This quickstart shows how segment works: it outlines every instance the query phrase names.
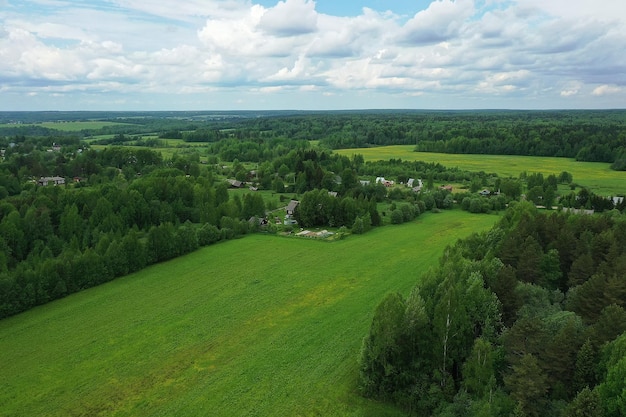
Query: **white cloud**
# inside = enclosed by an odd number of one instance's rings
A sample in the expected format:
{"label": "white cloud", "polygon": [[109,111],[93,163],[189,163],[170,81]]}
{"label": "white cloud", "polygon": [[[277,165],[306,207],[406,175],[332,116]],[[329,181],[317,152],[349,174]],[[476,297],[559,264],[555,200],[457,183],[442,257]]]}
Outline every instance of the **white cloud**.
{"label": "white cloud", "polygon": [[619,94],[625,91],[626,91],[624,87],[621,87],[613,85],[602,85],[595,88],[592,93],[595,96],[611,95],[615,94]]}
{"label": "white cloud", "polygon": [[[94,6],[87,2],[47,2],[42,12],[36,12],[42,1],[23,0],[25,5],[19,8],[17,0],[9,0],[10,7],[0,9],[0,91],[22,101],[28,92],[38,92],[38,104],[58,93],[71,104],[73,90],[96,95],[99,90],[120,97],[129,94],[224,94],[217,103],[252,103],[245,96],[253,92],[269,100],[273,94],[297,103],[297,93],[341,97],[341,102],[366,107],[366,97],[386,98],[385,103],[414,98],[416,107],[426,107],[435,102],[475,103],[477,97],[487,104],[492,97],[515,97],[521,103],[562,103],[562,108],[575,103],[592,106],[612,105],[626,90],[626,56],[623,52],[626,35],[626,1],[606,0],[602,7],[588,0],[484,0],[436,0],[408,19],[391,13],[380,13],[365,7],[358,16],[335,16],[318,12],[313,0],[279,0],[271,7],[254,4],[254,0],[162,0],[102,0]],[[142,103],[138,95],[126,103]],[[194,102],[208,102],[197,97]]]}
{"label": "white cloud", "polygon": [[290,36],[311,33],[317,31],[317,19],[318,15],[315,9],[315,5],[314,1],[308,0],[285,0],[278,2],[276,6],[267,10],[260,19],[259,26],[261,29],[273,35],[280,36]]}
{"label": "white cloud", "polygon": [[433,44],[445,41],[459,36],[461,29],[469,18],[475,13],[473,0],[436,0],[425,10],[418,12],[404,27],[400,35],[402,40],[407,43],[420,45],[425,44]]}
{"label": "white cloud", "polygon": [[542,0],[518,0],[517,2],[521,8],[529,8],[559,19],[576,20],[583,19],[606,20],[610,21],[621,20],[626,16],[626,3],[622,0],[603,0],[599,2],[591,0],[552,0],[548,1]]}

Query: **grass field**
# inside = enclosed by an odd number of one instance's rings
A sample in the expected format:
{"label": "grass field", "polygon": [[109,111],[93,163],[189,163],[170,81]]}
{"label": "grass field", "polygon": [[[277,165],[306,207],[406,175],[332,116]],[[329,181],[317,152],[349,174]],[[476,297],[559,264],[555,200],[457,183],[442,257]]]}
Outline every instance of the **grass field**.
{"label": "grass field", "polygon": [[347,149],[333,151],[339,154],[350,156],[357,154],[363,155],[365,161],[380,160],[387,160],[392,158],[413,161],[417,160],[429,162],[437,162],[447,167],[455,167],[474,172],[483,171],[489,173],[496,173],[502,177],[518,177],[521,172],[534,173],[540,172],[546,175],[553,174],[557,175],[564,171],[570,172],[573,176],[575,183],[589,188],[598,194],[605,195],[626,195],[626,172],[612,171],[608,163],[579,162],[569,158],[518,156],[494,155],[475,155],[414,152],[414,145],[402,145],[371,148]]}
{"label": "grass field", "polygon": [[[132,149],[147,149],[161,154],[164,159],[171,159],[174,154],[181,154],[198,152],[203,153],[206,151],[207,147],[206,143],[194,142],[186,142],[181,139],[160,139],[164,142],[164,147],[150,147],[130,145],[120,145],[125,148]],[[90,143],[90,147],[95,150],[101,150],[108,147],[114,146],[116,145],[107,145],[91,144],[94,140],[111,138],[113,135],[101,135],[85,141]],[[142,138],[147,139],[153,137],[149,135],[143,135]],[[154,138],[158,138],[155,135]]]}
{"label": "grass field", "polygon": [[[45,122],[39,123],[36,125],[48,128],[68,132],[77,132],[83,130],[96,130],[108,126],[123,125],[127,123],[123,123],[104,121],[62,121],[58,122]],[[14,127],[14,124],[0,124],[0,127]],[[28,126],[34,124],[23,124],[18,126]]]}
{"label": "grass field", "polygon": [[374,309],[387,292],[398,291],[407,295],[423,271],[436,264],[445,246],[474,231],[488,229],[499,217],[455,211],[420,216],[416,221],[399,226],[388,226],[332,243],[259,234],[201,249],[194,253],[49,304],[0,322],[0,416],[390,416],[401,415],[393,408],[361,398],[355,388],[358,353]]}

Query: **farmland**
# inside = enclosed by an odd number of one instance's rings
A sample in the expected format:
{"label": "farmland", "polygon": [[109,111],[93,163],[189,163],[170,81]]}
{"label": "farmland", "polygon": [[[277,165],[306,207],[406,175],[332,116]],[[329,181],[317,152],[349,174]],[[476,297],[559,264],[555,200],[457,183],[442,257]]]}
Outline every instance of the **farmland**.
{"label": "farmland", "polygon": [[330,243],[258,234],[200,249],[194,253],[54,302],[0,322],[0,367],[3,371],[0,394],[1,414],[14,416],[47,415],[53,416],[78,415],[227,415],[318,415],[333,416],[398,415],[396,410],[361,398],[355,390],[358,352],[374,308],[385,294],[396,290],[406,295],[424,270],[435,265],[445,246],[470,233],[489,228],[499,217],[455,211],[424,215],[406,225],[381,227],[361,236]]}
{"label": "farmland", "polygon": [[495,173],[502,177],[518,177],[521,172],[533,173],[537,172],[545,175],[558,174],[563,171],[572,173],[575,183],[588,188],[601,195],[626,195],[626,172],[611,170],[608,163],[590,162],[580,162],[570,158],[543,157],[533,156],[452,154],[421,152],[413,152],[414,145],[398,145],[392,146],[336,150],[335,152],[342,155],[350,156],[357,154],[363,155],[365,161],[400,159],[408,161],[421,161],[439,163],[447,167],[455,167],[474,172],[483,171],[489,173]]}
{"label": "farmland", "polygon": [[[64,132],[78,132],[84,130],[94,130],[101,129],[105,127],[117,126],[124,125],[124,123],[113,122],[109,121],[48,121],[35,124],[22,124],[16,126],[41,126],[45,128],[58,130]],[[0,124],[0,128],[15,126],[17,125],[4,123],[5,124]]]}

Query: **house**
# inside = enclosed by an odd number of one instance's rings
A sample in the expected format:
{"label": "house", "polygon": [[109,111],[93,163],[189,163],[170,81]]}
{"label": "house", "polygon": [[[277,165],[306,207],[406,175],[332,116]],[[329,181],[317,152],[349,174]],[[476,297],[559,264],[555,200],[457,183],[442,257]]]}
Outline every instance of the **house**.
{"label": "house", "polygon": [[616,197],[612,197],[612,199],[614,206],[616,206],[620,204],[624,201],[624,197],[618,196]]}
{"label": "house", "polygon": [[563,210],[565,212],[576,214],[585,215],[592,215],[596,212],[594,210],[584,209],[579,209],[564,207]]}
{"label": "house", "polygon": [[287,205],[286,209],[287,215],[294,215],[295,211],[295,210],[299,204],[299,201],[295,200],[291,200],[289,204]]}
{"label": "house", "polygon": [[382,184],[386,187],[390,187],[394,185],[394,181],[388,180],[387,180],[383,177],[377,177],[376,179],[376,183],[378,183]]}
{"label": "house", "polygon": [[231,187],[236,188],[241,188],[243,184],[241,181],[234,179],[229,179],[227,180]]}
{"label": "house", "polygon": [[492,193],[488,190],[486,189],[484,189],[478,193],[482,196],[488,196]]}
{"label": "house", "polygon": [[333,191],[329,191],[328,194],[329,196],[333,197],[337,197],[338,193]]}
{"label": "house", "polygon": [[[413,189],[411,190],[415,192],[420,192],[423,186],[422,180],[420,179],[415,180],[413,179],[409,179],[407,183],[407,186]],[[415,185],[415,181],[417,181],[417,185]]]}
{"label": "house", "polygon": [[370,185],[370,181],[365,180],[361,180],[360,183],[363,186],[368,186]]}
{"label": "house", "polygon": [[55,177],[41,177],[38,181],[38,185],[43,186],[47,186],[51,184],[55,186],[58,185],[64,185],[65,183],[65,178],[57,176],[53,176]]}

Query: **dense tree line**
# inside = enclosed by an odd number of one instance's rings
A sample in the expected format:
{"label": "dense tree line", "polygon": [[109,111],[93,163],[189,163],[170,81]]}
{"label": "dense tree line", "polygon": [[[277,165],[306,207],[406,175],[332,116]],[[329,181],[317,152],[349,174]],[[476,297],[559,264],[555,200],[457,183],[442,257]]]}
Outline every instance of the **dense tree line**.
{"label": "dense tree line", "polygon": [[[271,113],[265,112],[217,115],[187,114],[141,114],[135,117],[129,114],[112,114],[105,119],[124,124],[109,125],[98,129],[86,129],[75,134],[81,137],[96,135],[128,135],[127,139],[136,139],[136,135],[157,134],[164,138],[180,138],[190,142],[218,143],[224,140],[236,140],[228,145],[232,149],[239,145],[240,154],[250,152],[250,160],[262,160],[259,145],[273,139],[304,141],[318,140],[321,145],[331,149],[401,144],[415,144],[417,151],[456,153],[551,156],[570,157],[582,161],[610,162],[614,170],[626,169],[626,113],[621,110],[607,111],[488,111],[454,112],[419,111],[373,112],[311,112]],[[13,125],[0,128],[0,136],[23,135],[58,136],[61,132],[36,125],[26,126]],[[227,160],[232,160],[234,152],[224,151]]]}
{"label": "dense tree line", "polygon": [[592,210],[599,212],[609,211],[615,209],[622,212],[626,209],[626,199],[622,198],[616,201],[609,197],[600,196],[585,188],[581,188],[577,193],[573,192],[562,196],[559,200],[559,205],[568,208]]}
{"label": "dense tree line", "polygon": [[626,332],[626,223],[621,215],[585,216],[537,212],[529,203],[518,203],[508,210],[502,220],[490,231],[472,236],[447,249],[438,268],[426,273],[408,297],[397,294],[389,294],[376,308],[369,333],[364,340],[361,356],[360,386],[364,395],[396,403],[412,415],[457,416],[573,416],[623,416],[626,402]]}
{"label": "dense tree line", "polygon": [[[230,196],[225,181],[216,181],[211,167],[200,164],[198,155],[178,156],[164,160],[160,154],[149,150],[114,147],[98,151],[83,148],[78,141],[57,142],[61,149],[50,151],[51,139],[13,138],[14,146],[7,147],[0,169],[0,317],[4,317],[142,268],[150,264],[173,258],[207,244],[241,235],[258,227],[258,223],[247,221],[252,217],[264,217],[265,203],[260,195]],[[64,186],[41,186],[36,184],[37,177],[57,175],[67,180]]]}
{"label": "dense tree line", "polygon": [[570,157],[582,161],[611,162],[614,169],[623,169],[626,165],[626,112],[617,111],[603,111],[503,112],[462,112],[324,113],[244,120],[240,122],[243,127],[237,125],[231,134],[241,139],[249,136],[246,132],[252,132],[255,137],[286,137],[294,139],[319,140],[321,145],[332,149],[402,144],[415,144],[418,151],[435,152]]}
{"label": "dense tree line", "polygon": [[173,258],[219,240],[240,236],[257,227],[257,223],[249,223],[247,219],[253,216],[264,217],[265,205],[260,195],[231,198],[225,184],[221,182],[214,184],[210,175],[187,176],[177,168],[159,168],[129,183],[110,182],[102,185],[82,188],[40,187],[21,192],[19,196],[5,198],[0,205],[0,317],[4,317],[68,294],[138,270],[150,264]]}

